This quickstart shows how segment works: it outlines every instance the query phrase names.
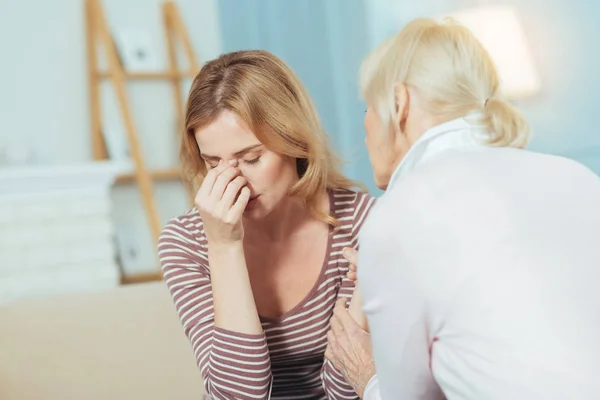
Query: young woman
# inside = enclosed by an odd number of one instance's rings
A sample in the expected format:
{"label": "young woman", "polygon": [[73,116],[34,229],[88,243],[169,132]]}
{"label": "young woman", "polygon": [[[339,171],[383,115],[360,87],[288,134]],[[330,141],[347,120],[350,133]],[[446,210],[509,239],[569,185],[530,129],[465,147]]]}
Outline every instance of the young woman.
{"label": "young woman", "polygon": [[290,68],[273,55],[263,51],[242,51],[223,55],[207,63],[194,80],[189,96],[182,150],[184,164],[190,177],[200,185],[196,198],[196,207],[169,222],[160,237],[159,253],[165,277],[186,334],[192,345],[208,394],[217,399],[278,399],[356,398],[354,390],[324,357],[331,314],[337,298],[352,298],[354,283],[346,278],[348,263],[341,254],[345,247],[355,248],[362,224],[374,201],[368,194],[351,190],[356,185],[342,175],[310,98]]}
{"label": "young woman", "polygon": [[[516,109],[499,97],[499,78],[489,54],[467,29],[454,23],[420,19],[409,23],[402,31],[378,47],[364,63],[361,74],[362,91],[369,108],[365,117],[366,141],[377,185],[387,190],[370,215],[361,235],[358,276],[371,335],[377,373],[369,382],[363,399],[540,399],[585,399],[598,398],[600,362],[600,291],[596,288],[600,277],[600,178],[573,160],[522,150],[528,140],[528,123]],[[334,318],[328,357],[346,373],[361,370],[343,367],[361,362],[346,349],[357,347],[364,335],[342,309]]]}

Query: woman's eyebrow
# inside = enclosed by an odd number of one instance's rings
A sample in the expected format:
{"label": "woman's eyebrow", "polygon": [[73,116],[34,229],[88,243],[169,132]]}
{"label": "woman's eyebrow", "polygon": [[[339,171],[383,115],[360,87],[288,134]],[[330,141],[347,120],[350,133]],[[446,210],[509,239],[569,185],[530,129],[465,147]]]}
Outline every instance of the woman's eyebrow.
{"label": "woman's eyebrow", "polygon": [[[238,157],[258,148],[263,146],[264,145],[259,143],[254,145],[248,146],[240,150],[235,152],[233,156]],[[206,160],[219,160],[220,158],[221,157],[205,154],[206,153],[201,153],[201,157],[205,159]]]}

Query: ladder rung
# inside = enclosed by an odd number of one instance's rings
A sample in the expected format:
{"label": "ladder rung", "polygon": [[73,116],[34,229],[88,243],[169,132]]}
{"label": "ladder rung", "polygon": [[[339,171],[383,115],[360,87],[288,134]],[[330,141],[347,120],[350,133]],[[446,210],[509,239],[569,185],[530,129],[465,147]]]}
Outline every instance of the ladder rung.
{"label": "ladder rung", "polygon": [[[139,80],[170,80],[175,79],[194,78],[196,74],[192,71],[186,72],[184,71],[175,73],[166,71],[164,72],[144,72],[132,73],[134,72],[127,73],[127,71],[124,75],[126,79]],[[110,72],[100,72],[97,76],[101,79],[110,79],[112,76]]]}
{"label": "ladder rung", "polygon": [[[151,177],[155,180],[176,180],[181,179],[181,172],[179,168],[167,168],[169,169],[152,170],[148,171]],[[131,182],[135,180],[136,176],[135,172],[121,174],[117,176],[117,182],[120,183],[127,182]]]}

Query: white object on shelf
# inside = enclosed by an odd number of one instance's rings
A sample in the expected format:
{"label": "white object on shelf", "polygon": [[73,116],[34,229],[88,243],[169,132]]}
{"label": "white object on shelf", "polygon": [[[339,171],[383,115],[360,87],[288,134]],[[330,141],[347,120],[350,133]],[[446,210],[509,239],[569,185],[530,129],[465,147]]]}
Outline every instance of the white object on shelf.
{"label": "white object on shelf", "polygon": [[110,188],[123,166],[110,162],[92,162],[83,164],[60,166],[33,166],[14,168],[0,168],[0,303],[19,298],[87,290],[105,289],[119,285],[119,271],[115,260],[114,231],[111,214]]}
{"label": "white object on shelf", "polygon": [[128,72],[154,72],[161,68],[156,52],[149,34],[147,31],[136,29],[124,29],[116,32],[115,39],[120,57],[123,64]]}

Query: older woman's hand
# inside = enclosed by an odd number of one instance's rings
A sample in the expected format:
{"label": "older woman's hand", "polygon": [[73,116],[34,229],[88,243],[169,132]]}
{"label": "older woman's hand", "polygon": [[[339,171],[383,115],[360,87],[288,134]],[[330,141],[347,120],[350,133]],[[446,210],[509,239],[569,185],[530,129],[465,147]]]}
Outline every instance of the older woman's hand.
{"label": "older woman's hand", "polygon": [[344,375],[347,381],[361,398],[369,381],[375,374],[375,369],[370,338],[370,334],[359,326],[351,316],[345,307],[345,299],[340,299],[337,303],[331,321],[331,329],[328,333],[328,345],[325,355],[327,359],[331,361],[336,369]]}
{"label": "older woman's hand", "polygon": [[350,280],[356,281],[357,277],[357,266],[356,268],[358,257],[358,251],[353,248],[347,247],[343,249],[343,255],[349,263],[349,270],[347,276]]}

